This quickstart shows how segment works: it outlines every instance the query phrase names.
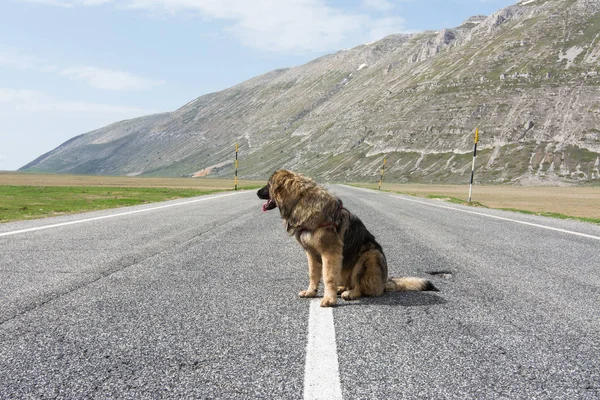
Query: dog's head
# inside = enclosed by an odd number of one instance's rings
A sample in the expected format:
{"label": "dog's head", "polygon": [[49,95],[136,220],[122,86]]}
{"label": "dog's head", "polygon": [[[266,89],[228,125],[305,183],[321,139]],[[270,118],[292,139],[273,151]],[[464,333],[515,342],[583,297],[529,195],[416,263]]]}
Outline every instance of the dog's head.
{"label": "dog's head", "polygon": [[300,174],[285,170],[277,170],[269,179],[266,185],[256,193],[259,198],[266,201],[262,207],[263,211],[268,211],[278,207],[282,219],[284,219],[287,232],[292,234],[300,230],[313,230],[319,227],[332,226],[337,226],[341,208],[343,208],[339,199],[313,180]]}
{"label": "dog's head", "polygon": [[261,199],[267,201],[262,205],[263,212],[268,211],[278,207],[282,207],[286,194],[290,188],[290,183],[297,179],[299,175],[287,170],[278,170],[270,177],[266,185],[257,191],[257,196]]}

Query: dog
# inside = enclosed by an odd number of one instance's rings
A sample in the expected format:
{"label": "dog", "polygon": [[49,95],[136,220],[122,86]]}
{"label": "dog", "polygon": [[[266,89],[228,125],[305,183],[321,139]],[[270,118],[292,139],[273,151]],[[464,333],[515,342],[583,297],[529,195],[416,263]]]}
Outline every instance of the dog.
{"label": "dog", "polygon": [[324,295],[320,305],[324,307],[336,306],[338,293],[345,300],[354,300],[364,296],[380,296],[386,291],[437,291],[432,282],[426,279],[413,277],[389,278],[386,258],[380,245],[358,217],[344,207],[341,200],[310,178],[284,169],[274,172],[266,185],[257,191],[257,196],[266,202],[262,205],[263,212],[278,208],[287,232],[295,237],[305,251],[308,259],[309,285],[307,289],[300,292],[299,296],[303,298],[316,297],[319,283],[322,277],[324,284]]}

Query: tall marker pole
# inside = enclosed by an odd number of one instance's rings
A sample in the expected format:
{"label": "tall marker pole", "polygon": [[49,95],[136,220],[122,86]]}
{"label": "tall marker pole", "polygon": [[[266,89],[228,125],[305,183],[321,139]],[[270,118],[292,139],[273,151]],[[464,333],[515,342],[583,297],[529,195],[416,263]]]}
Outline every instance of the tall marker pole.
{"label": "tall marker pole", "polygon": [[235,152],[235,171],[234,186],[234,190],[236,190],[237,192],[238,186],[238,143],[236,143]]}
{"label": "tall marker pole", "polygon": [[472,190],[474,175],[475,162],[476,158],[477,145],[479,137],[478,127],[476,129],[474,143],[474,149],[472,165],[472,169],[470,181],[469,195],[468,200],[469,204],[471,202],[472,194]]}
{"label": "tall marker pole", "polygon": [[386,161],[386,158],[384,157],[381,173],[380,182],[379,181],[379,186],[378,190],[382,190],[381,189],[384,173]]}

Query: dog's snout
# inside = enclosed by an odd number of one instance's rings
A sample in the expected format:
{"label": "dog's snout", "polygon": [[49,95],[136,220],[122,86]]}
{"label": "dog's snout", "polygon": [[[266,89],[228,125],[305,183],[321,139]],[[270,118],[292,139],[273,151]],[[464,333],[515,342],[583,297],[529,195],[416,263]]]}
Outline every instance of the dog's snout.
{"label": "dog's snout", "polygon": [[269,195],[268,184],[257,191],[257,195],[260,199],[267,200],[269,199]]}

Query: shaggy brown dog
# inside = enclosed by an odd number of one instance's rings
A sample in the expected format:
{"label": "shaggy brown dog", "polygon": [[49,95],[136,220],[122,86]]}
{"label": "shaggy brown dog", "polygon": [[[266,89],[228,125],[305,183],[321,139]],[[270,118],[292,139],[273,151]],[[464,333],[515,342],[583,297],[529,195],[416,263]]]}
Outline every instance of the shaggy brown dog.
{"label": "shaggy brown dog", "polygon": [[278,207],[289,235],[294,235],[306,252],[308,260],[309,280],[308,289],[300,292],[300,297],[315,297],[322,277],[324,282],[324,296],[320,306],[327,307],[336,305],[338,292],[344,300],[352,300],[364,296],[379,296],[385,291],[414,291],[437,290],[429,280],[410,277],[389,279],[386,259],[381,247],[359,218],[343,207],[341,200],[316,183],[311,179],[287,170],[278,170],[272,175],[267,184],[257,192],[259,199],[267,200],[263,207],[264,212]]}

